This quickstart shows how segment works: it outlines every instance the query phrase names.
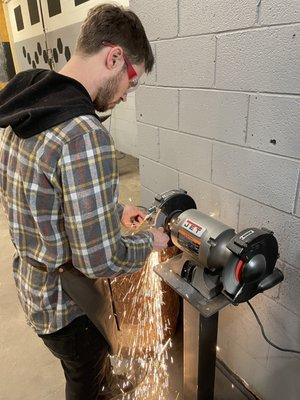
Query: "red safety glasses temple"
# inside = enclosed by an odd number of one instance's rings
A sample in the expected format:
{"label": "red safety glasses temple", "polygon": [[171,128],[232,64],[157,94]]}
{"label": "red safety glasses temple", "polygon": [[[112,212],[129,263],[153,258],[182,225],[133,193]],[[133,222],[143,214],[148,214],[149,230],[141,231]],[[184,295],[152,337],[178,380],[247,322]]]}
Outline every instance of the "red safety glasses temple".
{"label": "red safety glasses temple", "polygon": [[[123,56],[124,60],[127,70],[128,77],[129,79],[130,85],[132,88],[137,86],[138,84],[138,75],[133,66],[126,55],[124,51],[123,52]],[[117,45],[107,41],[102,41],[102,45],[105,46],[109,47],[113,47],[117,46]]]}

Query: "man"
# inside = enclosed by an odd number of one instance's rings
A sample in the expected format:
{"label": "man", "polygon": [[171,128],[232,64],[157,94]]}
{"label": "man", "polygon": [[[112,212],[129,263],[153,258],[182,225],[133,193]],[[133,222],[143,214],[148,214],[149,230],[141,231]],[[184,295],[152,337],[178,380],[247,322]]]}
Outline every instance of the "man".
{"label": "man", "polygon": [[150,72],[153,66],[153,55],[143,27],[137,16],[132,12],[116,6],[105,4],[96,7],[90,11],[82,26],[74,55],[59,73],[45,70],[32,70],[18,74],[0,94],[0,126],[5,129],[1,137],[0,150],[0,187],[4,208],[8,218],[11,237],[16,250],[13,266],[18,295],[28,322],[55,356],[60,359],[66,378],[66,399],[71,400],[91,400],[112,398],[110,392],[101,390],[108,380],[106,365],[108,346],[106,341],[82,310],[63,289],[60,273],[61,266],[72,263],[72,267],[88,278],[107,278],[134,272],[141,268],[152,249],[161,250],[167,246],[168,236],[156,229],[128,237],[122,237],[120,231],[120,218],[125,227],[143,219],[144,215],[138,208],[118,205],[118,175],[114,145],[112,139],[95,114],[95,110],[102,111],[112,108],[121,101],[125,101],[128,91],[136,87],[142,74]]}

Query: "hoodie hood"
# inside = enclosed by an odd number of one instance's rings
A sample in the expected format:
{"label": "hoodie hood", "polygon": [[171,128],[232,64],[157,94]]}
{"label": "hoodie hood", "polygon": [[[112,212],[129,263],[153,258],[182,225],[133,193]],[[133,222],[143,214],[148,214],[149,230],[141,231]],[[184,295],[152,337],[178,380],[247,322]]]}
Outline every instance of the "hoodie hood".
{"label": "hoodie hood", "polygon": [[81,115],[93,115],[99,119],[95,112],[95,108],[87,90],[77,81],[53,71],[41,69],[35,69],[19,73],[8,83],[4,89],[0,91],[0,127],[4,128],[11,126],[16,135],[22,138],[28,138],[63,122]]}

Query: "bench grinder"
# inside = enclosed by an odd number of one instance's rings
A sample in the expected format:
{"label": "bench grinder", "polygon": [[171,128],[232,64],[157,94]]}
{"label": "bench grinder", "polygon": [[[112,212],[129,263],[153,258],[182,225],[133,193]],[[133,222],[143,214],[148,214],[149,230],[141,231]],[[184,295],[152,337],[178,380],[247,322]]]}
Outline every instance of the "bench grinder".
{"label": "bench grinder", "polygon": [[[184,299],[184,400],[213,400],[217,334],[218,324],[218,311],[230,304],[237,305],[250,299],[259,293],[271,288],[283,280],[283,273],[275,267],[278,257],[278,243],[272,232],[264,228],[247,228],[238,233],[232,228],[197,210],[194,200],[183,190],[178,189],[166,192],[156,196],[153,205],[149,210],[152,224],[156,227],[163,227],[170,237],[170,246],[174,245],[179,249],[180,253],[155,267],[155,272]],[[199,348],[198,354],[194,348]]]}

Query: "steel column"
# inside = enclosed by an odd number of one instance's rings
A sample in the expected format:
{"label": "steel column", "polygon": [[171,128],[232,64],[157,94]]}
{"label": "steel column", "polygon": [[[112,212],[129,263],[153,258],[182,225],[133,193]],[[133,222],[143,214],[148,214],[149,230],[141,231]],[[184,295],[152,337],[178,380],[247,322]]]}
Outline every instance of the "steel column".
{"label": "steel column", "polygon": [[215,367],[216,363],[216,352],[218,325],[218,312],[209,317],[204,317],[191,305],[186,301],[184,301],[184,400],[213,400],[214,396]]}

